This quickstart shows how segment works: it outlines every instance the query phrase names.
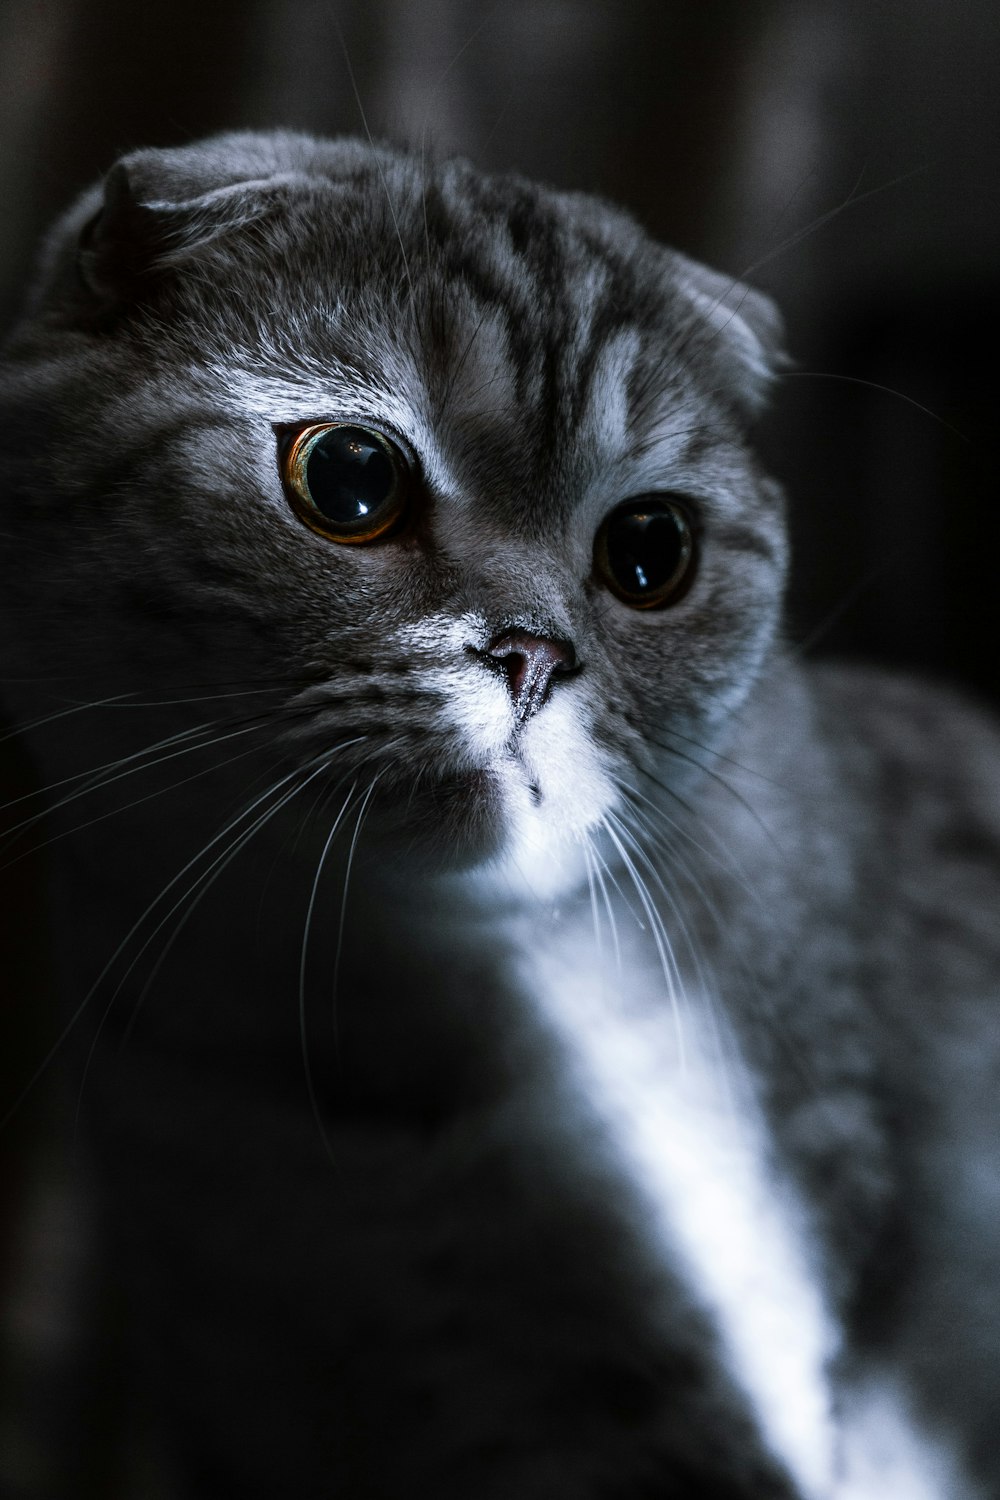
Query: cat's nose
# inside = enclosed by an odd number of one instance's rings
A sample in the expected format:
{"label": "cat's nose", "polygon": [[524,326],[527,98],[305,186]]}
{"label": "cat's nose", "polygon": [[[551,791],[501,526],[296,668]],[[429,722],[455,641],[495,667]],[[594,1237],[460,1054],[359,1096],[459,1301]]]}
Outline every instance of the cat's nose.
{"label": "cat's nose", "polygon": [[570,642],[535,634],[521,629],[512,629],[496,635],[485,649],[484,655],[504,670],[517,718],[524,722],[545,704],[554,675],[573,672],[577,666],[574,648]]}

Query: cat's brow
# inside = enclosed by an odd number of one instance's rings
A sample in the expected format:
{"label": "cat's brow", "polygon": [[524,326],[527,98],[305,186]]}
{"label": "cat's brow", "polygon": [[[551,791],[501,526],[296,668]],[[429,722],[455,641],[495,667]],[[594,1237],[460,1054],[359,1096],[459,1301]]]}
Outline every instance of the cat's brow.
{"label": "cat's brow", "polygon": [[377,416],[406,434],[413,429],[420,406],[412,386],[404,399],[386,381],[364,378],[331,362],[328,369],[313,376],[298,372],[282,375],[258,373],[244,369],[221,366],[213,371],[218,383],[218,403],[225,413],[235,417],[256,416],[271,422],[291,422],[344,414]]}
{"label": "cat's brow", "polygon": [[638,330],[628,329],[621,332],[607,343],[596,357],[590,370],[581,430],[589,431],[599,454],[617,458],[627,445],[632,418],[629,399],[630,378],[640,354],[641,340]]}

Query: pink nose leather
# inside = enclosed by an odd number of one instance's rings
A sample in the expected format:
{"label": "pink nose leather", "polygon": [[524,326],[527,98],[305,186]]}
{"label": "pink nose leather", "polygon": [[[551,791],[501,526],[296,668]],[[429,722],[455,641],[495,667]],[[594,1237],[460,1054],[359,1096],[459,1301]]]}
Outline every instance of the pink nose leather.
{"label": "pink nose leather", "polygon": [[548,695],[553,677],[558,673],[567,673],[575,667],[575,653],[569,643],[514,628],[495,637],[486,649],[485,654],[502,665],[505,671],[513,705],[519,720],[524,721],[542,707]]}

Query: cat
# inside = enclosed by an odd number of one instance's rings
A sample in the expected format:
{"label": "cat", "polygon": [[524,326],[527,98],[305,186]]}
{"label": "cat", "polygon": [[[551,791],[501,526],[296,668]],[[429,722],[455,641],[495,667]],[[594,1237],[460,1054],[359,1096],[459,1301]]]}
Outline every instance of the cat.
{"label": "cat", "polygon": [[25,808],[6,857],[44,839],[52,859],[51,946],[65,996],[66,1029],[54,1048],[73,1084],[77,1175],[100,1227],[101,1263],[127,1306],[126,1373],[172,1495],[548,1500],[971,1500],[1000,1494],[998,1148],[1000,738],[983,714],[946,693],[856,668],[806,666],[781,635],[787,545],[781,494],[754,454],[751,431],[783,360],[780,318],[765,297],[650,241],[625,213],[598,200],[381,145],[271,132],[129,154],[57,224],[2,364],[2,692],[46,786],[47,814]]}

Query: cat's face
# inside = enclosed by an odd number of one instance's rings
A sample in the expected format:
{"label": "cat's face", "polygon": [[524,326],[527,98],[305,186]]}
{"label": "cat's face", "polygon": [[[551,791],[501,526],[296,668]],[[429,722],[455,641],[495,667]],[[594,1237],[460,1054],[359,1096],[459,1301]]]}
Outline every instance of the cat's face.
{"label": "cat's face", "polygon": [[65,661],[80,693],[163,691],[173,684],[279,686],[273,737],[305,767],[327,754],[332,774],[371,795],[381,826],[464,863],[504,851],[543,862],[590,830],[647,776],[684,781],[691,742],[709,740],[745,694],[773,639],[786,553],[779,504],[746,447],[743,433],[768,377],[770,321],[761,299],[648,242],[629,220],[595,201],[478,175],[462,162],[424,169],[413,158],[353,143],[273,136],[227,138],[182,152],[138,154],[82,205],[55,238],[37,305],[16,336],[3,372],[5,532],[26,539],[8,552],[6,630],[29,643],[36,662]]}

